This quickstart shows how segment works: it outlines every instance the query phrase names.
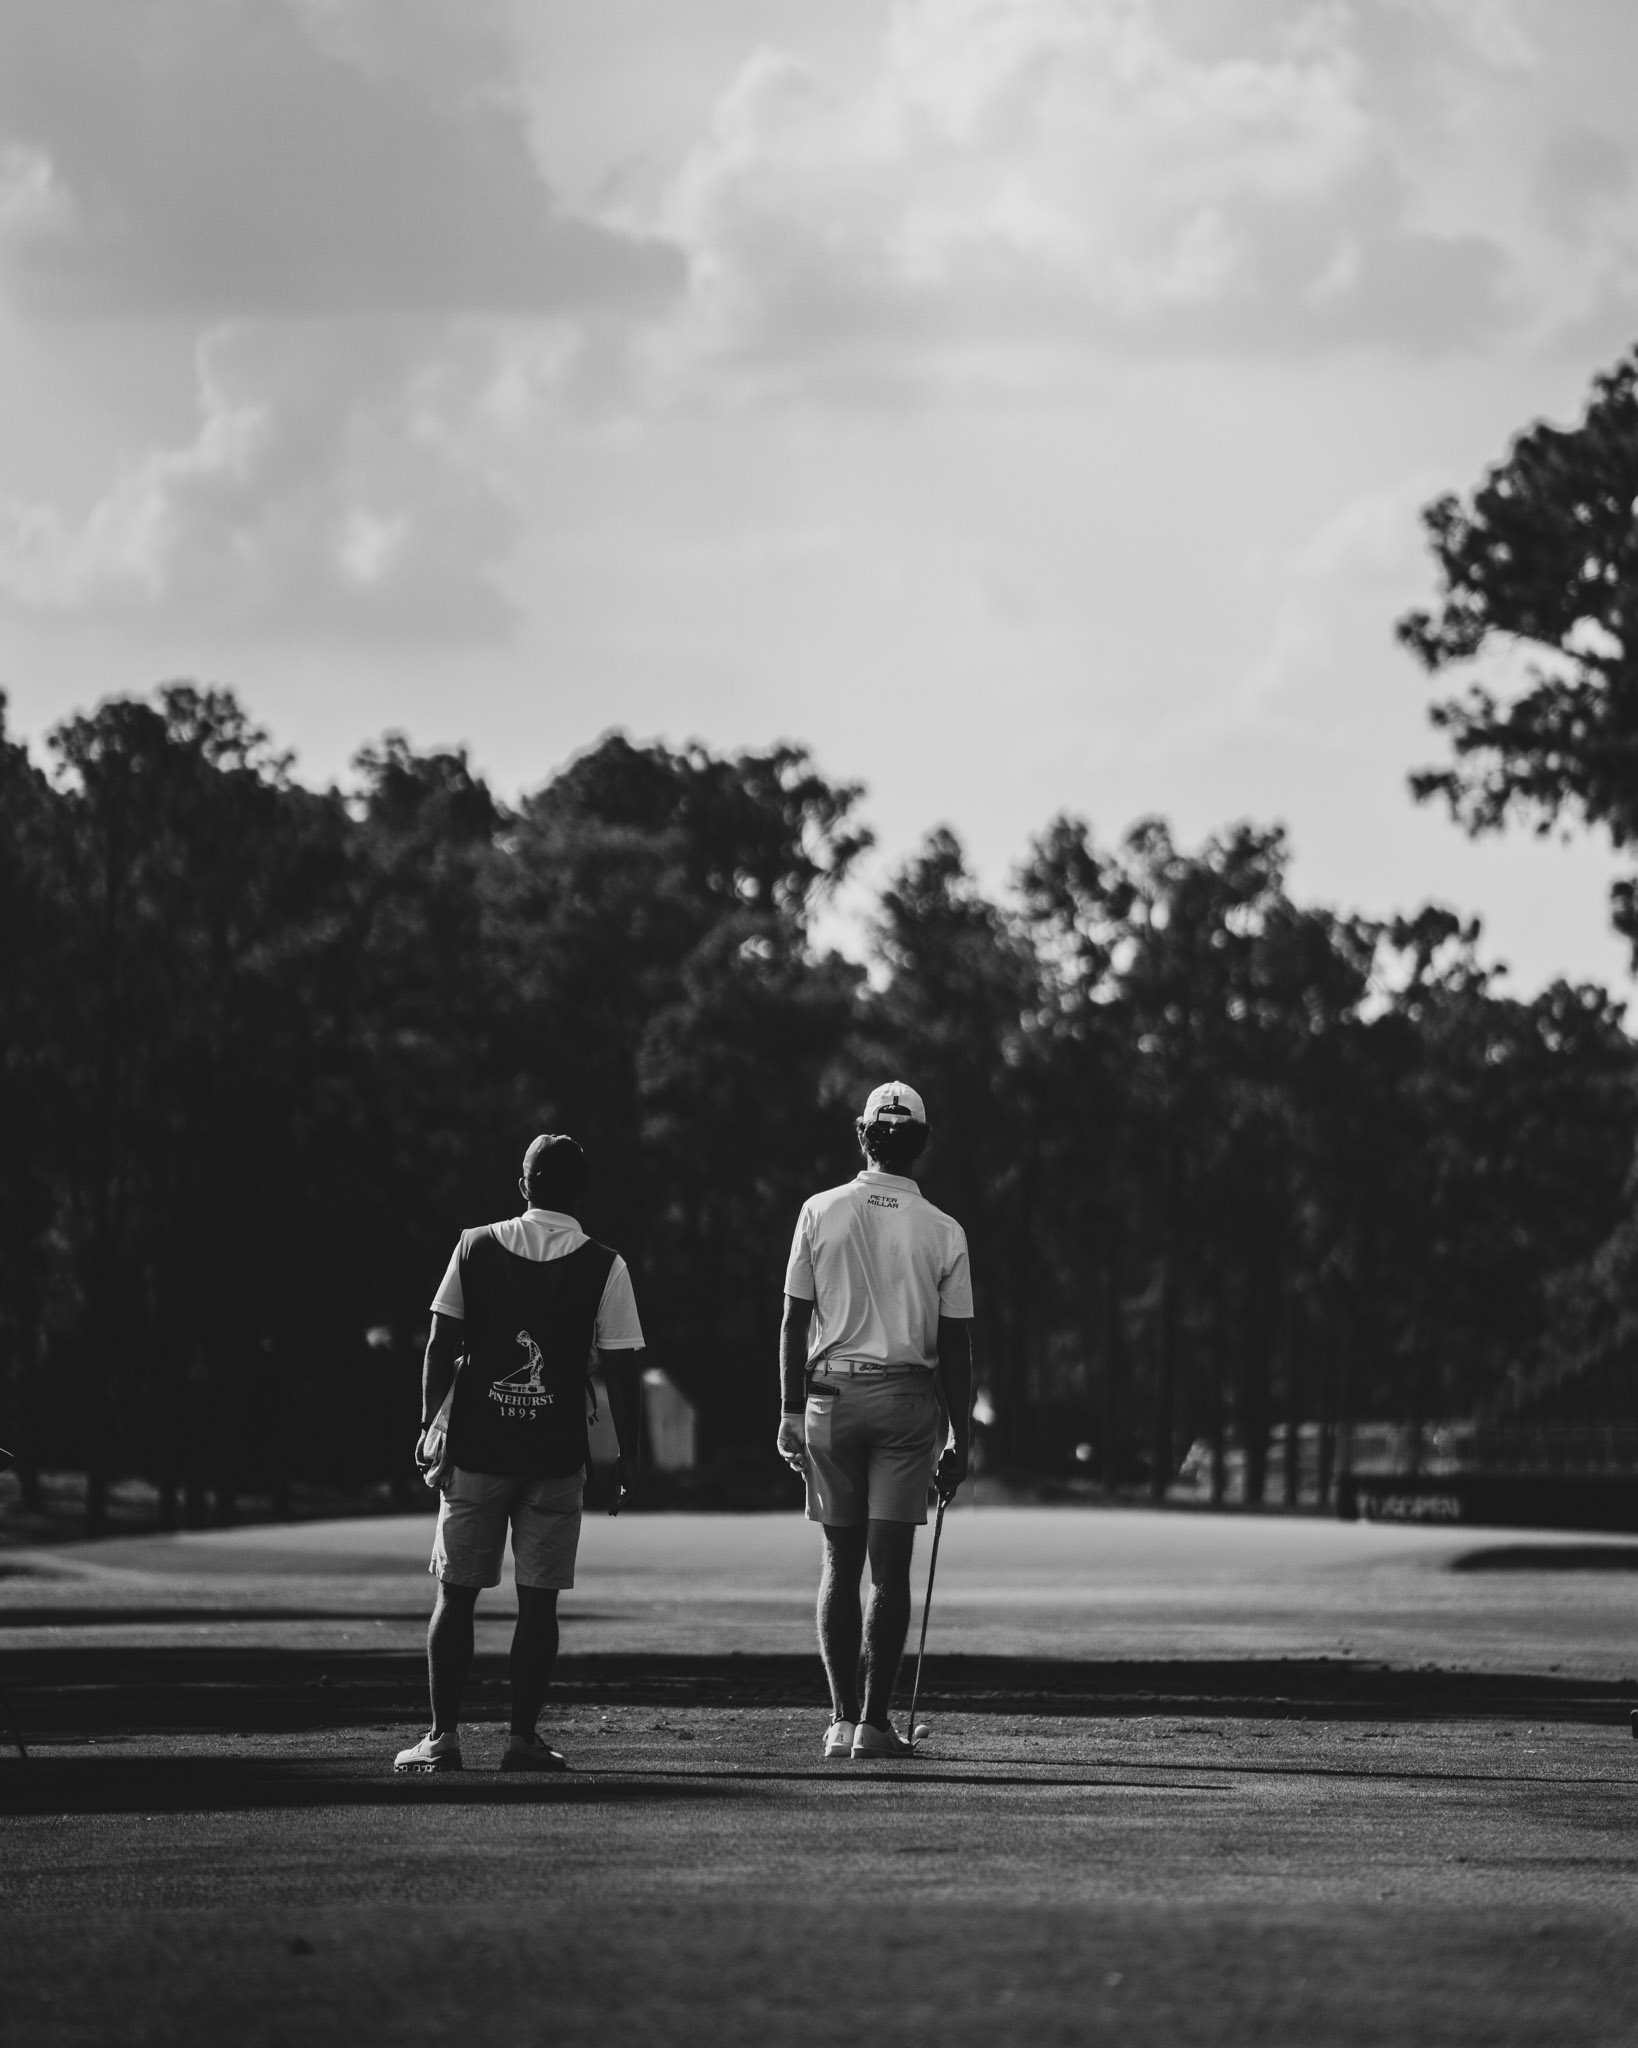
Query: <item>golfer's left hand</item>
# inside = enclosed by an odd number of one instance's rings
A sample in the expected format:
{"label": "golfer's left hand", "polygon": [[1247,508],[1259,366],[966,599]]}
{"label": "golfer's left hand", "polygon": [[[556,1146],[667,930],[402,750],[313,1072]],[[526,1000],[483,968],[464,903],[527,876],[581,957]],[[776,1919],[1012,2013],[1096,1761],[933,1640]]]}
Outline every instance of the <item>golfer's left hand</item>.
{"label": "golfer's left hand", "polygon": [[935,1481],[937,1492],[941,1501],[948,1505],[962,1481],[968,1476],[969,1454],[967,1447],[952,1445],[945,1450],[938,1465]]}
{"label": "golfer's left hand", "polygon": [[803,1415],[782,1415],[777,1440],[778,1455],[799,1475],[805,1474],[805,1436]]}

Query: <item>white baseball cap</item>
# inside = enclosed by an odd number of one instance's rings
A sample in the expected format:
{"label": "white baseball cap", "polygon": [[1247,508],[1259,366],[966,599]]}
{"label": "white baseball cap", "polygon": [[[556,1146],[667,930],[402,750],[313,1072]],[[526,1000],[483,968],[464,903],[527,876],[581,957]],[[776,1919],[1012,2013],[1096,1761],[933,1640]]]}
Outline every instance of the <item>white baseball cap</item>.
{"label": "white baseball cap", "polygon": [[925,1126],[927,1119],[922,1097],[913,1089],[898,1080],[878,1085],[869,1095],[862,1116],[864,1124],[914,1122]]}

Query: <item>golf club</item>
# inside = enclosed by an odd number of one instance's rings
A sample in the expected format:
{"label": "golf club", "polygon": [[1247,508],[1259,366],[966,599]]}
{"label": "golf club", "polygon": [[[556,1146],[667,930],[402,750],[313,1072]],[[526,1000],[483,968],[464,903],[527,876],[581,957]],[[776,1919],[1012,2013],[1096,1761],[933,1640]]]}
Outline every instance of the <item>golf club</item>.
{"label": "golf club", "polygon": [[[18,1728],[15,1713],[11,1706],[9,1695],[0,1686],[0,1710],[4,1711],[7,1726],[14,1744],[25,1764],[31,1761]],[[14,1455],[0,1447],[0,1472],[8,1469],[15,1461]]]}
{"label": "golf club", "polygon": [[939,1499],[925,1595],[915,1676],[908,1720],[910,1747],[913,1753],[916,1742],[928,1732],[924,1727],[918,1727],[915,1716],[924,1659],[931,1600],[944,1515],[947,1503],[942,1494]]}
{"label": "golf club", "polygon": [[4,1711],[6,1723],[13,1743],[23,1763],[28,1764],[31,1760],[18,1727],[15,1712],[11,1704],[9,1694],[0,1686],[0,1708]]}

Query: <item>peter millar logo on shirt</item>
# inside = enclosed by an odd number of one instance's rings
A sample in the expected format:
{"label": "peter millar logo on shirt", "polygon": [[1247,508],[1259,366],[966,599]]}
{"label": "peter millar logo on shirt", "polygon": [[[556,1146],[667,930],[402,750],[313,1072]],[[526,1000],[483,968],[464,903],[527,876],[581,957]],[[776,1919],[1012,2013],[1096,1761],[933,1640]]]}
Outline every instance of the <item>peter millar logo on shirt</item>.
{"label": "peter millar logo on shirt", "polygon": [[526,1350],[528,1364],[513,1374],[493,1383],[488,1390],[490,1398],[498,1403],[504,1415],[514,1419],[527,1419],[540,1409],[554,1404],[555,1396],[543,1387],[544,1360],[538,1346],[526,1330],[519,1330],[515,1341]]}
{"label": "peter millar logo on shirt", "polygon": [[872,1192],[867,1198],[867,1205],[896,1210],[900,1205],[897,1196]]}

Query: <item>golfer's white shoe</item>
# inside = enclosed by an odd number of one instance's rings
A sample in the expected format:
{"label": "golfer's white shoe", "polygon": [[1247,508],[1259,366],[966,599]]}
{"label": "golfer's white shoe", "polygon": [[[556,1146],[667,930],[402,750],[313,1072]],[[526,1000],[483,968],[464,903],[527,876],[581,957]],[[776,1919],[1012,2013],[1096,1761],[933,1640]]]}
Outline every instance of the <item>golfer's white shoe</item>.
{"label": "golfer's white shoe", "polygon": [[854,1722],[838,1718],[829,1725],[824,1736],[823,1755],[828,1760],[850,1757],[853,1750],[856,1726]]}
{"label": "golfer's white shoe", "polygon": [[912,1746],[893,1729],[891,1723],[884,1729],[880,1729],[865,1721],[860,1721],[854,1732],[851,1753],[853,1759],[873,1759],[906,1758],[914,1754]]}
{"label": "golfer's white shoe", "polygon": [[436,1737],[430,1732],[414,1745],[399,1752],[395,1759],[394,1770],[400,1773],[425,1774],[443,1771],[457,1771],[463,1768],[458,1738],[454,1733]]}
{"label": "golfer's white shoe", "polygon": [[499,1769],[503,1771],[564,1772],[569,1768],[566,1759],[537,1735],[526,1740],[514,1734],[509,1737],[508,1745],[500,1760]]}

